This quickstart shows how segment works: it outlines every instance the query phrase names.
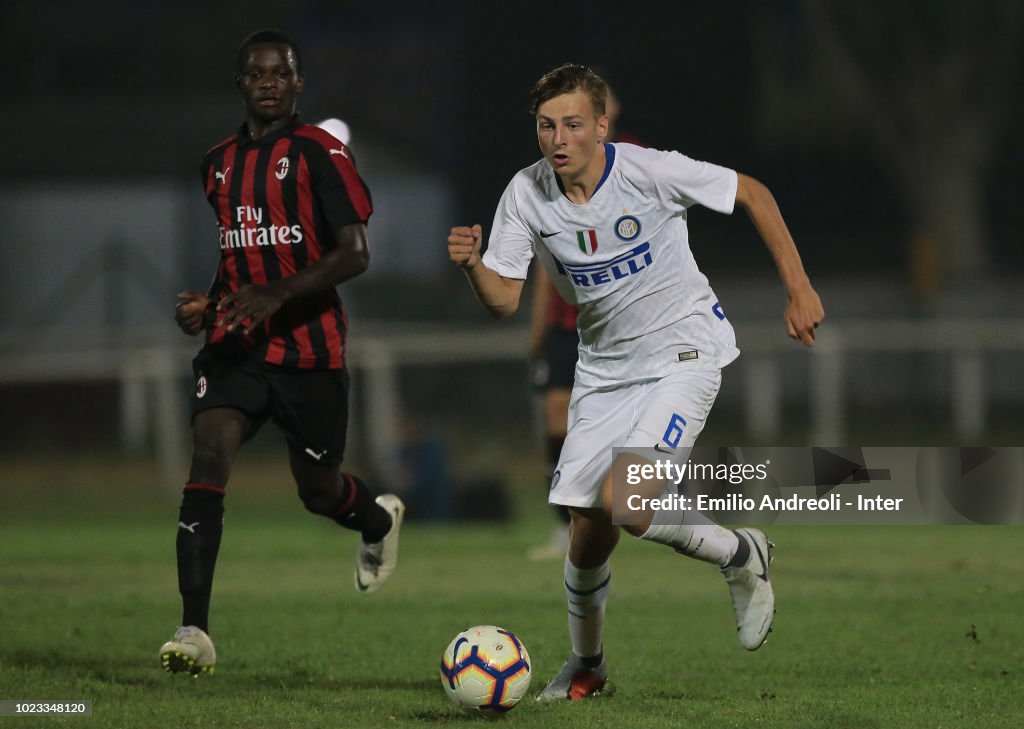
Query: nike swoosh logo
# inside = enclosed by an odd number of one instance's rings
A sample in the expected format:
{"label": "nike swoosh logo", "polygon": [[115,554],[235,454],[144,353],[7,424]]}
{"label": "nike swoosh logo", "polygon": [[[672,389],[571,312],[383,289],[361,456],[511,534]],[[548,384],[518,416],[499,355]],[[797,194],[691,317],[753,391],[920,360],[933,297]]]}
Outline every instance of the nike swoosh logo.
{"label": "nike swoosh logo", "polygon": [[757,541],[751,538],[750,541],[754,548],[760,562],[763,571],[757,576],[765,582],[769,581],[768,572],[768,564],[764,555],[761,550]]}
{"label": "nike swoosh logo", "polygon": [[546,233],[542,231],[541,230],[539,234],[542,239],[545,239],[553,236],[558,234],[561,231],[550,232],[552,233]]}
{"label": "nike swoosh logo", "polygon": [[660,444],[655,444],[654,449],[656,451],[670,455],[675,455],[674,449],[665,449],[660,446]]}
{"label": "nike swoosh logo", "polygon": [[365,592],[370,586],[365,584],[361,581],[357,570],[356,577],[356,584],[358,588],[361,592]]}

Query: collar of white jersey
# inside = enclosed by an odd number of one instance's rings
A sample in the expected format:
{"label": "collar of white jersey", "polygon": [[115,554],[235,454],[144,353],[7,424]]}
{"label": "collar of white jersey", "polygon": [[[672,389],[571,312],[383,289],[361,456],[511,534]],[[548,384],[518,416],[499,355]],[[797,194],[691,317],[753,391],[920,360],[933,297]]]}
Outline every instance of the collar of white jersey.
{"label": "collar of white jersey", "polygon": [[[614,163],[615,155],[615,148],[613,144],[605,142],[603,144],[606,157],[606,161],[603,173],[594,191],[591,196],[591,198],[597,193],[608,178]],[[552,170],[556,184],[562,195],[568,199],[560,176]]]}

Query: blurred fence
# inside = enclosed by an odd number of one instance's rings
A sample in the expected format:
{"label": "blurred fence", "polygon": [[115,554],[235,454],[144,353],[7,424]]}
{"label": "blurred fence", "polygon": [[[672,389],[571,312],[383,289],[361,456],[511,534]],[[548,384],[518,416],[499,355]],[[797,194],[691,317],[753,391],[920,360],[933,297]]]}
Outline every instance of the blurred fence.
{"label": "blurred fence", "polygon": [[[780,334],[778,321],[735,324],[743,355],[729,370],[739,370],[741,427],[749,438],[769,443],[783,432],[786,379],[798,378],[806,395],[809,436],[814,446],[844,445],[851,417],[847,404],[854,360],[879,359],[874,370],[884,374],[886,358],[917,352],[946,363],[937,401],[955,436],[967,441],[984,433],[989,424],[992,396],[989,385],[996,357],[1009,355],[1015,372],[1024,366],[1024,320],[831,320],[821,332],[815,347],[804,352]],[[530,413],[525,388],[508,381],[509,373],[492,371],[501,366],[524,366],[527,330],[502,326],[474,329],[362,323],[349,348],[349,361],[355,373],[352,416],[374,470],[390,482],[398,482],[400,431],[405,417],[411,372],[436,374],[425,386],[448,413],[461,412],[469,419],[491,417],[494,438],[508,438],[512,422]],[[176,489],[187,468],[187,398],[183,395],[198,342],[154,331],[127,333],[120,345],[109,341],[69,348],[60,336],[46,337],[37,329],[29,333],[9,331],[0,337],[0,385],[82,381],[118,382],[120,444],[129,449],[153,442],[164,483]],[[490,371],[493,376],[485,387],[470,387],[470,379]],[[890,408],[913,407],[897,396],[890,396]],[[1014,406],[1024,408],[1023,392]]]}

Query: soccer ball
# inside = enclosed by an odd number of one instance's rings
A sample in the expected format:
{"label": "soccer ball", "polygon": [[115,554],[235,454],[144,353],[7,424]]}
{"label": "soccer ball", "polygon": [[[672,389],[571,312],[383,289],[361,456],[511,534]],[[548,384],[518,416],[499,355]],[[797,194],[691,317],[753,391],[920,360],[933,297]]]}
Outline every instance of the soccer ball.
{"label": "soccer ball", "polygon": [[476,711],[492,718],[511,710],[527,692],[531,681],[531,661],[526,649],[517,636],[510,631],[491,625],[484,625],[470,628],[456,635],[443,654],[440,667],[441,682],[449,698],[459,707],[468,711]]}

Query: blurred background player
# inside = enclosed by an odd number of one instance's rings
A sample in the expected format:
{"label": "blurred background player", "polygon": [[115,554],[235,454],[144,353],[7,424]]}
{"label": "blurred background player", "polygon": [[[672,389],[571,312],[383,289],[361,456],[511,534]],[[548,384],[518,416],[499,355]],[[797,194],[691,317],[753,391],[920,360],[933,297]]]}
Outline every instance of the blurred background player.
{"label": "blurred background player", "polygon": [[290,467],[305,508],[361,533],[355,573],[355,588],[364,594],[377,591],[394,570],[404,506],[396,495],[373,496],[362,479],[340,470],[345,448],[348,413],[348,376],[345,358],[347,320],[335,286],[366,271],[369,260],[366,223],[373,210],[369,192],[356,171],[346,146],[326,131],[300,121],[295,107],[304,83],[300,52],[294,41],[278,30],[263,30],[250,35],[239,48],[235,78],[245,106],[246,120],[236,133],[207,153],[201,167],[206,195],[219,224],[221,259],[209,293],[190,291],[180,294],[175,317],[180,328],[191,336],[205,331],[206,341],[193,363],[196,385],[192,400],[193,456],[181,503],[176,544],[179,587],[183,605],[181,626],[159,652],[161,663],[170,672],[212,672],[217,656],[207,629],[213,578],[222,533],[225,489],[236,452],[271,418],[287,435]]}
{"label": "blurred background player", "polygon": [[342,120],[335,118],[329,118],[321,121],[316,124],[319,128],[323,129],[347,146],[351,144],[351,132],[349,126]]}
{"label": "blurred background player", "polygon": [[[544,487],[546,492],[551,484],[568,427],[568,409],[578,354],[579,337],[576,327],[577,306],[564,301],[554,288],[549,277],[540,266],[534,266],[535,278],[530,327],[530,348],[532,383],[542,394],[542,403],[545,455]],[[535,561],[564,558],[569,542],[570,517],[567,507],[557,504],[553,506],[558,522],[547,542],[530,548],[527,553],[528,559]]]}
{"label": "blurred background player", "polygon": [[485,255],[481,256],[482,226],[453,227],[448,239],[449,259],[463,270],[479,301],[498,319],[516,312],[531,259],[536,255],[563,295],[579,304],[580,355],[570,406],[569,430],[552,483],[549,502],[570,507],[570,543],[563,570],[572,654],[539,696],[538,700],[578,700],[601,692],[609,675],[603,647],[603,624],[611,577],[609,559],[619,540],[619,523],[631,534],[720,567],[730,593],[741,645],[751,651],[762,646],[774,617],[774,595],[770,579],[771,544],[759,529],[730,530],[713,523],[690,523],[679,513],[645,511],[622,524],[611,515],[623,513],[624,488],[613,489],[613,472],[651,460],[625,452],[613,460],[613,447],[657,449],[683,460],[701,432],[719,391],[722,369],[739,355],[733,330],[706,277],[699,270],[690,251],[686,223],[687,209],[698,204],[726,214],[742,206],[772,255],[789,299],[783,315],[789,336],[811,347],[824,312],[773,196],[762,183],[729,169],[669,152],[607,142],[606,84],[587,67],[566,64],[542,76],[530,95],[542,159],[514,175],[499,202]]}
{"label": "blurred background player", "polygon": [[[533,271],[535,277],[530,320],[530,350],[532,383],[542,394],[545,457],[544,489],[546,494],[551,484],[568,427],[568,410],[578,355],[579,337],[576,324],[577,306],[563,299],[542,266],[536,265]],[[528,559],[535,561],[564,558],[569,542],[570,515],[567,506],[553,504],[557,524],[547,542],[530,548],[527,553]],[[609,85],[606,103],[606,114],[608,118],[608,141],[629,143],[644,146],[638,139],[617,129],[616,124],[621,111],[621,103]]]}

